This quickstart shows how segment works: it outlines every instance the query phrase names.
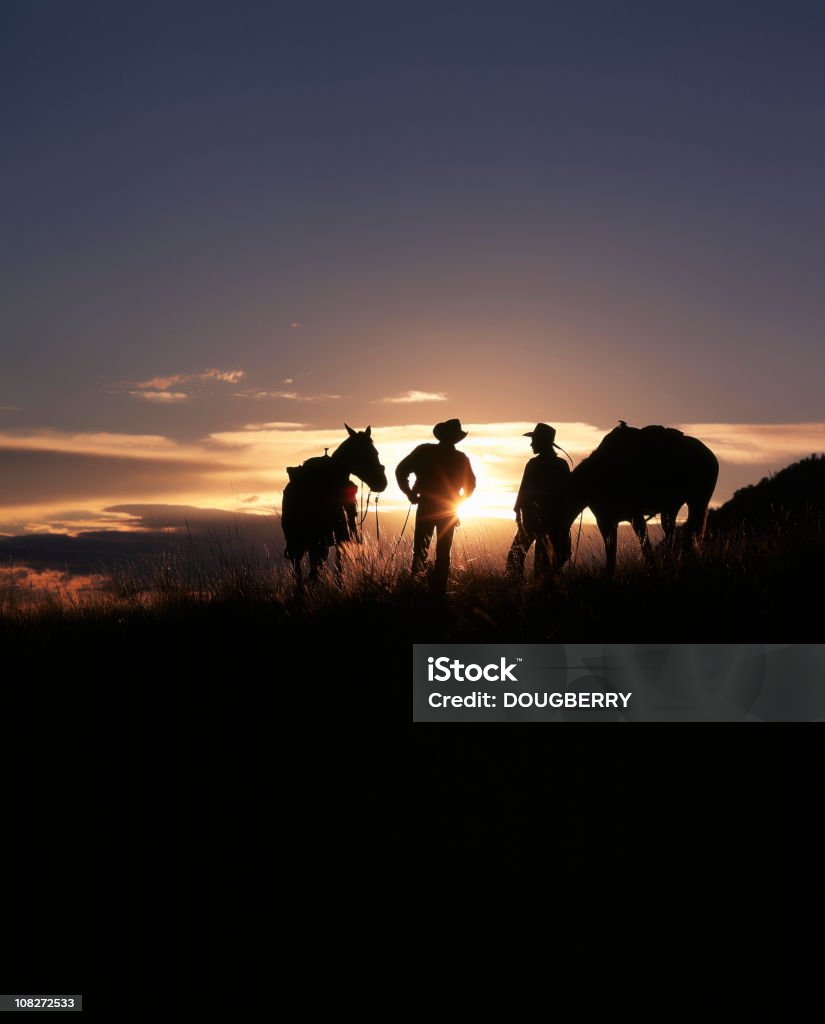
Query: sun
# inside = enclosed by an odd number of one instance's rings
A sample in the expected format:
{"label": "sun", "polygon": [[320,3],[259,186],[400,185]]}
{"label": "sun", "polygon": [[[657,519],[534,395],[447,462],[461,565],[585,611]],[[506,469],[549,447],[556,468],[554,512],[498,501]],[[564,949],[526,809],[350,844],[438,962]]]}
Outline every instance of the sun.
{"label": "sun", "polygon": [[457,510],[459,518],[467,521],[471,520],[495,518],[500,519],[509,519],[513,517],[512,505],[514,496],[509,493],[505,495],[498,491],[487,491],[477,490],[472,496],[460,503]]}

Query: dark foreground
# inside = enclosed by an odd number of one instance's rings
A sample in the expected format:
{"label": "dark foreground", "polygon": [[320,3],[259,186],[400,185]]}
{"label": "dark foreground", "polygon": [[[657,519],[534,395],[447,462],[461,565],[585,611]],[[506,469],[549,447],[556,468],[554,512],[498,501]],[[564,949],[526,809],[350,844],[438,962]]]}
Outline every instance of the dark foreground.
{"label": "dark foreground", "polygon": [[[505,588],[499,578],[476,577],[440,603],[409,585],[392,594],[365,589],[283,601],[251,592],[199,604],[176,597],[151,609],[113,605],[94,614],[12,615],[2,620],[3,720],[13,751],[10,830],[13,863],[6,971],[21,990],[80,991],[110,1015],[124,997],[143,1019],[166,1019],[146,1007],[163,997],[168,1020],[199,1003],[247,1014],[264,1006],[285,943],[299,960],[345,962],[355,926],[369,944],[370,969],[408,985],[411,969],[395,944],[397,934],[425,933],[428,961],[437,961],[458,943],[502,941],[492,921],[523,914],[582,957],[621,949],[630,917],[652,936],[722,913],[743,922],[771,913],[789,929],[802,821],[815,783],[814,727],[669,726],[544,728],[410,725],[411,644],[417,640],[756,642],[820,637],[819,616],[803,594],[825,571],[822,546],[762,562],[635,572],[610,583],[586,575],[549,591]],[[705,927],[709,963],[721,933]]]}

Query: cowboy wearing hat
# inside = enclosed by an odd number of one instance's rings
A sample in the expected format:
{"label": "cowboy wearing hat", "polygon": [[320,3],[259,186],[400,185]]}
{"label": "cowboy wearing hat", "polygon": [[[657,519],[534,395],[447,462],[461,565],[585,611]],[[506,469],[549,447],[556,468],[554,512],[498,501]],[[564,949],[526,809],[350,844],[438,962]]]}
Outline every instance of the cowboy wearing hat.
{"label": "cowboy wearing hat", "polygon": [[[417,508],[414,536],[412,570],[414,574],[423,571],[434,530],[437,534],[435,563],[433,581],[442,588],[446,586],[450,565],[450,554],[454,531],[458,521],[456,510],[460,501],[469,497],[475,489],[476,479],[467,456],[454,446],[468,435],[457,418],[436,424],[432,432],[439,444],[421,444],[400,462],[396,470],[396,479],[401,490]],[[411,473],[415,476],[414,486],[408,485]]]}
{"label": "cowboy wearing hat", "polygon": [[516,514],[517,532],[507,557],[507,574],[521,577],[526,556],[532,544],[536,542],[534,569],[535,577],[544,577],[560,569],[570,556],[570,538],[567,517],[569,498],[569,468],[567,462],[556,455],[555,428],[545,423],[538,423],[534,430],[522,435],[531,438],[531,448],[536,454],[526,465],[514,508]]}

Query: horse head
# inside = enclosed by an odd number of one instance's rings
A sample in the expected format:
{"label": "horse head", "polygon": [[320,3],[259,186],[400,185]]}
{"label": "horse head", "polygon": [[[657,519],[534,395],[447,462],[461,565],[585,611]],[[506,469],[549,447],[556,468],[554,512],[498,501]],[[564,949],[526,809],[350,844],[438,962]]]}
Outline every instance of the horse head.
{"label": "horse head", "polygon": [[371,426],[361,432],[354,430],[348,424],[344,424],[349,436],[332,455],[346,467],[347,472],[358,477],[374,492],[380,493],[386,489],[388,483],[384,466],[380,463],[378,453],[371,438]]}

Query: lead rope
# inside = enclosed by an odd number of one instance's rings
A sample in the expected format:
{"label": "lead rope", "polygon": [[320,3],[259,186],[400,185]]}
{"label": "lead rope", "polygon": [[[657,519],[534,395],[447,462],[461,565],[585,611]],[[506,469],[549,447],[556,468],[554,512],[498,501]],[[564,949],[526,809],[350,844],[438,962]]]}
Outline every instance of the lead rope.
{"label": "lead rope", "polygon": [[[583,525],[583,513],[584,509],[582,509],[579,518],[578,530],[572,560],[573,567],[576,565],[579,546]],[[575,468],[572,458],[560,445],[556,445],[564,454],[570,463],[571,468]]]}
{"label": "lead rope", "polygon": [[390,559],[390,564],[394,560],[395,556],[402,541],[404,533],[408,523],[413,505],[410,502],[402,528],[397,541],[393,549]]}
{"label": "lead rope", "polygon": [[[362,527],[368,515],[371,496],[373,492],[369,491],[368,494],[366,508],[364,508],[363,499],[363,494],[361,498],[361,512],[358,523],[359,527]],[[376,499],[376,506],[377,504],[377,497]]]}

